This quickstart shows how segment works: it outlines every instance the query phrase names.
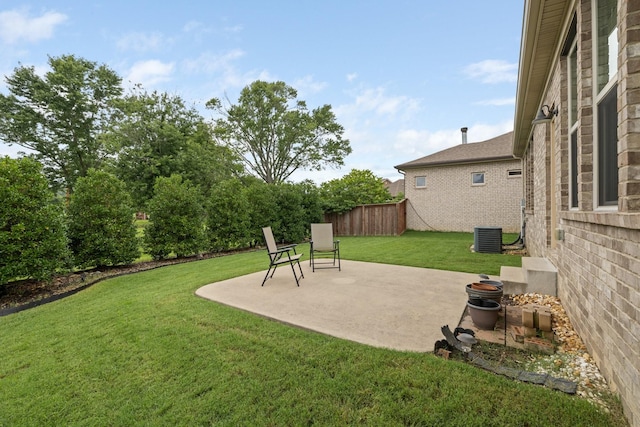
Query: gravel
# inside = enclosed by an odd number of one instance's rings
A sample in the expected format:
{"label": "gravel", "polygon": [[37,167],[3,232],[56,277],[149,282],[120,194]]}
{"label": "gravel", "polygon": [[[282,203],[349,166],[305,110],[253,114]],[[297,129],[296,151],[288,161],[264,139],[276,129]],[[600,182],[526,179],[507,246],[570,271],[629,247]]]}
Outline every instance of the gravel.
{"label": "gravel", "polygon": [[552,355],[536,355],[531,357],[524,368],[530,371],[538,373],[545,373],[577,383],[577,394],[606,410],[610,409],[607,402],[612,394],[610,388],[595,362],[588,352],[580,337],[575,331],[564,309],[559,298],[553,296],[530,293],[511,296],[515,305],[537,304],[549,307],[552,313],[552,327],[558,346],[557,352]]}

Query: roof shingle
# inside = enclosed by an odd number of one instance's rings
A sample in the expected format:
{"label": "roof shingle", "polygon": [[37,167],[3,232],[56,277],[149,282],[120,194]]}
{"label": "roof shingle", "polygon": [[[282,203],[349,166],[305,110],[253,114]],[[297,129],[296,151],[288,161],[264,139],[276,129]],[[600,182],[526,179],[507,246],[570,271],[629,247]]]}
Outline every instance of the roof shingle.
{"label": "roof shingle", "polygon": [[512,149],[513,131],[485,141],[458,145],[435,153],[418,159],[395,166],[396,169],[401,170],[424,167],[452,164],[477,163],[490,161],[514,159]]}

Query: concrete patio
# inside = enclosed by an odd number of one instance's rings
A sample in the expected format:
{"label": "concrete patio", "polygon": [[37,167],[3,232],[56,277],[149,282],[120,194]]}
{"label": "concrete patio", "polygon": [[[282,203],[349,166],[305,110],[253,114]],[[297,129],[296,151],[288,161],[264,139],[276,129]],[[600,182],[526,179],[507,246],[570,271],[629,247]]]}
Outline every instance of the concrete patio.
{"label": "concrete patio", "polygon": [[335,269],[323,269],[312,272],[307,260],[301,263],[304,275],[297,287],[289,265],[279,267],[272,278],[260,287],[266,270],[248,275],[206,285],[196,291],[198,296],[282,322],[336,337],[374,346],[406,351],[432,352],[435,342],[443,338],[440,327],[448,324],[452,329],[458,326],[465,311],[468,297],[465,290],[465,285],[479,278],[474,274],[342,260],[342,272]]}

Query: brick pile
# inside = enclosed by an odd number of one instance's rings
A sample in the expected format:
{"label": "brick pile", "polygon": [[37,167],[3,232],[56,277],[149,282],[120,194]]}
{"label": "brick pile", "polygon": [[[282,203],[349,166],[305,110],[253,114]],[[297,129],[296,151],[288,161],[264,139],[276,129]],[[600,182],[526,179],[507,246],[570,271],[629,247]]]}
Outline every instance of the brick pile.
{"label": "brick pile", "polygon": [[[580,337],[575,331],[558,297],[531,293],[526,294],[514,295],[512,297],[514,304],[523,306],[532,305],[535,307],[540,307],[538,314],[538,319],[540,319],[539,313],[542,312],[544,321],[539,326],[547,327],[545,323],[547,318],[544,314],[547,308],[551,315],[551,330],[553,331],[555,340],[558,345],[558,350],[563,353],[584,355],[586,352],[586,348]],[[528,325],[524,324],[525,328]]]}

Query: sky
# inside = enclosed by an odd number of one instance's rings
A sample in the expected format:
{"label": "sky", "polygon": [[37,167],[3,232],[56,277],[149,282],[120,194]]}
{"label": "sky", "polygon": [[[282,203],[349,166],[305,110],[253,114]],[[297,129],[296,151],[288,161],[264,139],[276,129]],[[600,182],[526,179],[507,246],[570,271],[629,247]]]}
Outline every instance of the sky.
{"label": "sky", "polygon": [[[88,0],[0,1],[0,92],[8,94],[5,78],[21,65],[34,66],[39,73],[46,73],[48,58],[71,54],[107,66],[122,77],[125,89],[139,83],[148,91],[156,90],[180,96],[209,120],[214,114],[203,106],[210,98],[225,98],[235,105],[241,90],[255,80],[282,81],[295,88],[310,109],[330,104],[353,149],[342,167],[315,171],[298,171],[290,177],[295,183],[307,178],[319,183],[342,177],[354,169],[370,169],[376,176],[394,181],[403,176],[393,167],[462,143],[461,128],[468,127],[468,143],[484,141],[513,130],[514,108],[524,0],[457,0],[453,1],[397,0],[338,0],[308,1],[301,0],[153,1]],[[21,147],[0,142],[0,155],[16,156]]]}

